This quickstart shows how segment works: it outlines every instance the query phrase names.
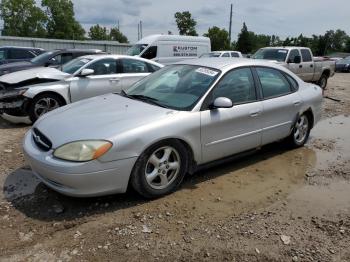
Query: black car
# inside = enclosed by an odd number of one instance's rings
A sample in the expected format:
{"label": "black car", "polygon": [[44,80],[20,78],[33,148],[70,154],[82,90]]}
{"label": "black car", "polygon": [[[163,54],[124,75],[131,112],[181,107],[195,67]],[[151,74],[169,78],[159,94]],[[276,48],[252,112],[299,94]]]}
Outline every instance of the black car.
{"label": "black car", "polygon": [[350,57],[346,58],[345,58],[337,61],[336,64],[336,71],[339,72],[350,72]]}
{"label": "black car", "polygon": [[4,47],[0,47],[0,65],[5,64],[16,62],[25,61],[29,61],[39,55],[46,51],[45,50],[40,48],[26,47],[5,46]]}
{"label": "black car", "polygon": [[6,74],[13,72],[32,68],[37,67],[52,67],[57,68],[75,58],[86,55],[104,53],[100,50],[94,49],[93,50],[89,49],[62,49],[56,50],[46,52],[39,55],[29,61],[17,62],[9,64],[0,65],[0,76]]}

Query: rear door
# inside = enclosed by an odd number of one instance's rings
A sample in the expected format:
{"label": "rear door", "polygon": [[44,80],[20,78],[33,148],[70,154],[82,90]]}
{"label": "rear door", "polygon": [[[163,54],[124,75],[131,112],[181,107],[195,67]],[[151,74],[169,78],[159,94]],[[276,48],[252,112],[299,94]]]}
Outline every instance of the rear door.
{"label": "rear door", "polygon": [[263,99],[262,101],[263,111],[261,118],[260,118],[262,126],[262,145],[267,144],[278,140],[287,137],[290,133],[292,125],[301,107],[302,101],[296,89],[288,79],[285,73],[276,69],[265,67],[256,67],[255,71],[258,77]]}
{"label": "rear door", "polygon": [[300,50],[302,58],[302,62],[301,77],[304,81],[311,81],[313,80],[314,72],[314,64],[313,60],[312,55],[309,49],[304,48],[300,49]]}
{"label": "rear door", "polygon": [[122,58],[120,59],[119,59],[121,67],[121,75],[120,73],[121,85],[122,89],[127,89],[132,85],[141,79],[147,76],[151,73],[155,71],[155,68],[154,68],[148,63],[144,61],[139,60],[130,58]]}
{"label": "rear door", "polygon": [[109,93],[116,92],[120,92],[121,88],[121,82],[120,75],[118,71],[117,59],[112,58],[108,58],[95,61],[85,68],[94,70],[94,74],[89,76],[83,77],[75,77],[70,84],[71,101],[74,102],[83,99]]}
{"label": "rear door", "polygon": [[261,140],[261,124],[262,102],[258,100],[254,79],[250,67],[233,69],[224,76],[208,96],[205,104],[209,105],[218,97],[226,97],[231,99],[234,105],[232,108],[225,108],[215,109],[203,108],[201,112],[201,134],[202,154],[203,162],[207,162],[211,161],[260,146]]}

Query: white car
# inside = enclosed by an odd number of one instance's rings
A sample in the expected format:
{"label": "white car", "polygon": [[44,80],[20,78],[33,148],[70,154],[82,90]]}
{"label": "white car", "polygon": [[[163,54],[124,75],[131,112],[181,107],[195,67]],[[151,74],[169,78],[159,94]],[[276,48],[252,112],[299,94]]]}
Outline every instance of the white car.
{"label": "white car", "polygon": [[90,55],[77,58],[62,66],[61,71],[53,68],[37,68],[11,73],[0,77],[0,112],[16,116],[28,116],[33,123],[42,115],[64,105],[84,99],[109,93],[118,93],[126,89],[139,80],[164,66],[161,64],[137,57],[124,56],[120,55]]}
{"label": "white car", "polygon": [[226,57],[241,58],[243,57],[242,53],[238,51],[212,51],[214,52],[206,53],[200,56],[200,58],[218,57]]}

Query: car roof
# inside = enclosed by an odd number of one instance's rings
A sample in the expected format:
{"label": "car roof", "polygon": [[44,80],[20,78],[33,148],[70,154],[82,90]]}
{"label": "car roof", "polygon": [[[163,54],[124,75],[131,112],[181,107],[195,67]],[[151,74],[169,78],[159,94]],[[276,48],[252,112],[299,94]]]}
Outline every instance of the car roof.
{"label": "car roof", "polygon": [[221,58],[206,58],[194,59],[183,61],[181,61],[174,64],[179,64],[194,65],[212,68],[220,70],[224,70],[228,68],[232,68],[244,66],[266,66],[274,68],[283,69],[283,67],[274,63],[269,61],[256,59],[240,58],[234,58],[236,59],[229,58],[225,58],[219,57]]}
{"label": "car roof", "polygon": [[56,50],[52,50],[52,52],[67,52],[78,53],[76,52],[83,53],[103,53],[103,51],[98,49],[54,49]]}
{"label": "car roof", "polygon": [[287,50],[294,49],[309,49],[308,47],[294,46],[277,46],[273,47],[264,47],[260,49],[289,49]]}
{"label": "car roof", "polygon": [[100,59],[107,58],[113,58],[117,59],[122,58],[126,58],[133,59],[141,61],[145,61],[146,62],[151,63],[158,66],[164,66],[154,61],[146,59],[136,56],[123,55],[115,54],[93,54],[91,55],[85,55],[78,58],[85,58],[95,60],[93,59],[102,58]]}
{"label": "car roof", "polygon": [[1,46],[0,49],[18,49],[33,50],[44,50],[44,49],[36,47],[30,47],[14,46]]}

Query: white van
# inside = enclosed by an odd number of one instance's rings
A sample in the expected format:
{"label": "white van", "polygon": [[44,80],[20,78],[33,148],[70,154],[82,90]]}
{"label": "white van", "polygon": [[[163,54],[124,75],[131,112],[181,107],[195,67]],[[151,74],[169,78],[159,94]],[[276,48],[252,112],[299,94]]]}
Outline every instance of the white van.
{"label": "white van", "polygon": [[138,56],[155,61],[162,64],[169,64],[183,60],[188,59],[199,57],[203,54],[211,51],[211,46],[209,37],[186,36],[178,35],[150,35],[140,40],[133,46],[128,50],[127,54],[133,56]]}

